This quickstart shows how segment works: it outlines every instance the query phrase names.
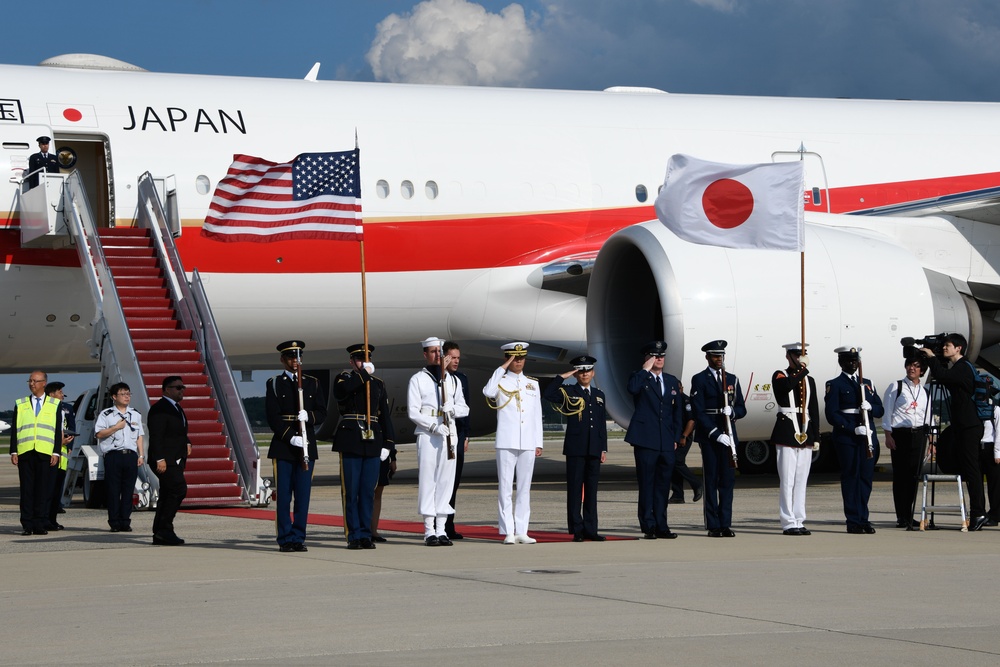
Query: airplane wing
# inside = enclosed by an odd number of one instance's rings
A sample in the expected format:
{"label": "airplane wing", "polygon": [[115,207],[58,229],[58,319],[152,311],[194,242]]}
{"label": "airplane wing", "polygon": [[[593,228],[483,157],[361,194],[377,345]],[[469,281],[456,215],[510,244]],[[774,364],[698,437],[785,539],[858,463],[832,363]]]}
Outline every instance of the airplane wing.
{"label": "airplane wing", "polygon": [[948,195],[859,211],[853,214],[875,216],[879,215],[919,217],[933,215],[953,215],[964,219],[991,224],[1000,224],[1000,187],[989,188]]}

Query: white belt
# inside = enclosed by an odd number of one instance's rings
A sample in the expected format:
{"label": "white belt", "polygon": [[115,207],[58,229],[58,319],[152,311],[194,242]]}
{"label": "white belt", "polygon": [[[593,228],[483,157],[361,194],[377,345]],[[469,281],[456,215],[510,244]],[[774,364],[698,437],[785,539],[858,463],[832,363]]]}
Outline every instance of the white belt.
{"label": "white belt", "polygon": [[779,414],[797,414],[801,412],[800,408],[794,407],[787,407],[779,406]]}
{"label": "white belt", "polygon": [[442,412],[435,408],[422,407],[420,411],[423,414],[436,417],[442,416]]}
{"label": "white belt", "polygon": [[860,412],[861,411],[857,408],[852,408],[854,409],[842,409],[841,412],[845,414],[859,414]]}

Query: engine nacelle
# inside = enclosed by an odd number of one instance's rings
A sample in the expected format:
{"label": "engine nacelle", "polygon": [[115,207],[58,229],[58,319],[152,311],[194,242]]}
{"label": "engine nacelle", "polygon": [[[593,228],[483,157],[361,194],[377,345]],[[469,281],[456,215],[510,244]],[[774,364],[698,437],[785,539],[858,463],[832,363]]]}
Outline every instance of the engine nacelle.
{"label": "engine nacelle", "polygon": [[[786,368],[782,345],[801,339],[800,253],[768,250],[734,250],[693,244],[680,240],[656,220],[624,229],[609,238],[597,257],[588,293],[587,316],[588,350],[598,359],[597,382],[606,392],[608,414],[621,425],[628,425],[634,405],[626,389],[627,378],[643,364],[639,349],[650,340],[663,339],[668,343],[665,369],[689,386],[691,376],[707,366],[701,346],[714,339],[727,339],[727,369],[738,376],[745,393],[749,416],[739,423],[741,441],[769,439],[777,410],[770,384],[774,370]],[[806,224],[805,287],[806,341],[809,345],[810,370],[821,393],[825,382],[840,373],[834,349],[842,345],[861,346],[864,377],[872,379],[878,392],[905,374],[900,337],[920,337],[940,331],[960,332],[973,339],[980,336],[971,323],[981,321],[975,302],[961,295],[948,277],[925,270],[915,256],[888,237],[870,231],[840,229],[820,224]]]}

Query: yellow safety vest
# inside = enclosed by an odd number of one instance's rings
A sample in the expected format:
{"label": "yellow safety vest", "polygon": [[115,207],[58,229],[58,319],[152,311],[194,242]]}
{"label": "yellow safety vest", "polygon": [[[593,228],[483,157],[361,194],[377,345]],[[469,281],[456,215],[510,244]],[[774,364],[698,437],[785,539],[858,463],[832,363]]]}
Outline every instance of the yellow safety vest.
{"label": "yellow safety vest", "polygon": [[43,401],[39,414],[35,416],[33,402],[30,397],[23,398],[16,400],[17,442],[17,455],[33,450],[45,455],[51,456],[56,449],[55,438],[57,419],[61,418],[58,409],[58,401],[46,396]]}

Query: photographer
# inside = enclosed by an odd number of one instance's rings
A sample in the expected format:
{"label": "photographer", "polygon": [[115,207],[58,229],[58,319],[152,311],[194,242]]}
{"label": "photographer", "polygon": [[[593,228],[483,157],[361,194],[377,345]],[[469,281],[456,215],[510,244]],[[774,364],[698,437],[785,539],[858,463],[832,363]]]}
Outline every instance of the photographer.
{"label": "photographer", "polygon": [[968,531],[979,531],[988,521],[985,509],[985,496],[979,458],[984,426],[978,415],[973,396],[975,385],[975,369],[963,356],[968,344],[964,335],[952,333],[945,336],[940,352],[947,365],[928,347],[921,348],[921,353],[926,357],[931,376],[948,390],[951,396],[950,407],[951,423],[942,433],[938,443],[938,460],[944,472],[960,474],[967,484],[971,519]]}
{"label": "photographer", "polygon": [[929,392],[921,384],[921,378],[927,369],[922,359],[911,356],[904,360],[906,374],[903,379],[889,385],[884,396],[883,404],[886,408],[882,423],[886,445],[890,452],[893,475],[892,486],[897,528],[916,528],[919,524],[912,519],[913,507],[916,494],[916,481],[921,464],[927,437],[929,409]]}

